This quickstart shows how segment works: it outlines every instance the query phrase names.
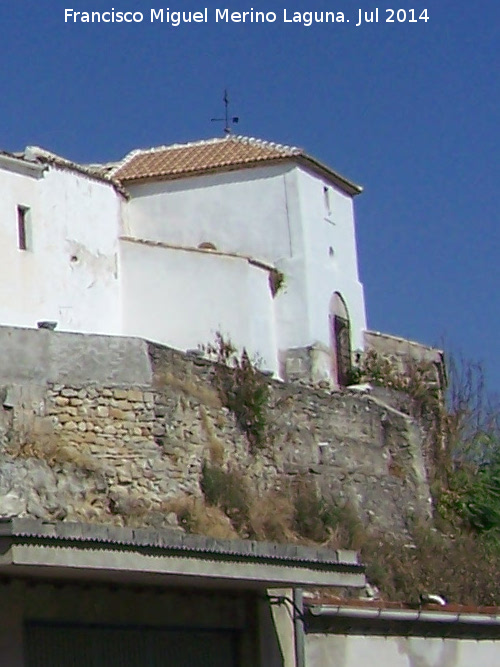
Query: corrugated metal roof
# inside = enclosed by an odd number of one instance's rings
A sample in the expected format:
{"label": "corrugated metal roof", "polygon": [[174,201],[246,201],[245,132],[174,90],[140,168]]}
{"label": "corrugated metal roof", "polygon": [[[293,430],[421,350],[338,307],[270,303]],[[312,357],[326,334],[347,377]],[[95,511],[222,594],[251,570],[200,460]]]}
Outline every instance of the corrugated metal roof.
{"label": "corrugated metal roof", "polygon": [[314,566],[335,565],[342,569],[363,570],[362,566],[358,563],[357,554],[352,551],[320,549],[290,544],[286,545],[246,540],[222,540],[202,536],[186,534],[176,530],[160,529],[134,529],[104,525],[64,522],[45,522],[38,519],[0,519],[0,537],[22,538],[31,541],[75,542],[79,543],[90,542],[131,547],[156,548],[167,551],[176,551],[227,556],[239,559],[275,560],[302,563]]}

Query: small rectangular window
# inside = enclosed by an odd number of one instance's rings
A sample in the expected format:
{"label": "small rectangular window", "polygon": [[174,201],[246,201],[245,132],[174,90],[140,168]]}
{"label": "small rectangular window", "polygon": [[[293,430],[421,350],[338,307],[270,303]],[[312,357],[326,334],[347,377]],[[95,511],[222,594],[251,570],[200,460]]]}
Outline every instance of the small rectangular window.
{"label": "small rectangular window", "polygon": [[21,250],[28,250],[28,240],[29,232],[28,227],[29,219],[29,208],[25,206],[19,205],[17,207],[17,215],[18,237],[18,248]]}
{"label": "small rectangular window", "polygon": [[330,191],[328,187],[324,186],[323,190],[325,211],[328,217],[331,213]]}

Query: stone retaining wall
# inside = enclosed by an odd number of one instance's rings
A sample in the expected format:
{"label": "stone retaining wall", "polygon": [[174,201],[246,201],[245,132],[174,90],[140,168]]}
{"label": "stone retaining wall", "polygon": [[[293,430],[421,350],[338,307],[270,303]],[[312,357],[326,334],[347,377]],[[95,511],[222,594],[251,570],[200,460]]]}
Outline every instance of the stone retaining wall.
{"label": "stone retaining wall", "polygon": [[284,481],[305,475],[314,481],[324,494],[349,501],[367,521],[389,532],[404,533],[413,519],[430,514],[429,492],[422,454],[423,433],[416,420],[371,395],[348,390],[338,392],[269,380],[271,400],[267,417],[269,437],[267,445],[253,452],[232,414],[222,406],[211,380],[214,366],[196,355],[188,355],[150,344],[149,351],[153,373],[148,385],[80,382],[11,383],[0,380],[0,446],[0,516],[30,515],[43,519],[59,519],[110,522],[132,525],[176,526],[176,516],[165,510],[169,500],[181,494],[201,496],[200,479],[204,462],[242,472],[256,495],[283,485]]}

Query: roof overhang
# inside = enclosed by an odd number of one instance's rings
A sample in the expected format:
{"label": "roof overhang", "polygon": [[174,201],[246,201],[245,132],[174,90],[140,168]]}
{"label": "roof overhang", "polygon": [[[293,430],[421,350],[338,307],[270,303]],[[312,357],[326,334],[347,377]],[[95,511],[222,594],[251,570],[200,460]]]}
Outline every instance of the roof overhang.
{"label": "roof overhang", "polygon": [[263,168],[286,163],[300,166],[322,177],[350,196],[355,196],[363,192],[363,188],[339,174],[317,160],[305,154],[290,156],[284,156],[232,164],[222,165],[214,167],[179,172],[120,179],[121,183],[127,188],[148,183],[154,183],[172,181],[193,178],[215,174]]}
{"label": "roof overhang", "polygon": [[234,540],[220,540],[184,534],[173,530],[134,529],[60,522],[48,523],[26,519],[0,520],[0,576],[36,579],[98,581],[125,585],[184,586],[242,589],[264,589],[273,587],[332,586],[362,587],[365,582],[364,569],[358,562],[356,552],[336,551],[297,546]]}
{"label": "roof overhang", "polygon": [[343,191],[352,196],[355,196],[363,192],[363,187],[349,180],[314,158],[306,154],[303,154],[292,158],[295,162],[321,176]]}

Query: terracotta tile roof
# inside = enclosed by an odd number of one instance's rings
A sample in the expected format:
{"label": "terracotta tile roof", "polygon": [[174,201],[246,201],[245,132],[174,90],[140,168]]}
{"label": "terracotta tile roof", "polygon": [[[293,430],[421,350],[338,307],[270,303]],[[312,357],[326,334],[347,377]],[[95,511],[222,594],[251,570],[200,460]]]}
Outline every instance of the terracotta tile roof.
{"label": "terracotta tile roof", "polygon": [[162,146],[145,150],[137,150],[130,153],[112,170],[112,176],[125,184],[145,180],[165,180],[218,171],[232,170],[253,167],[266,163],[293,160],[315,171],[320,172],[350,194],[359,194],[361,188],[309,156],[300,148],[273,143],[247,137],[229,135],[228,137],[208,140],[180,145]]}

